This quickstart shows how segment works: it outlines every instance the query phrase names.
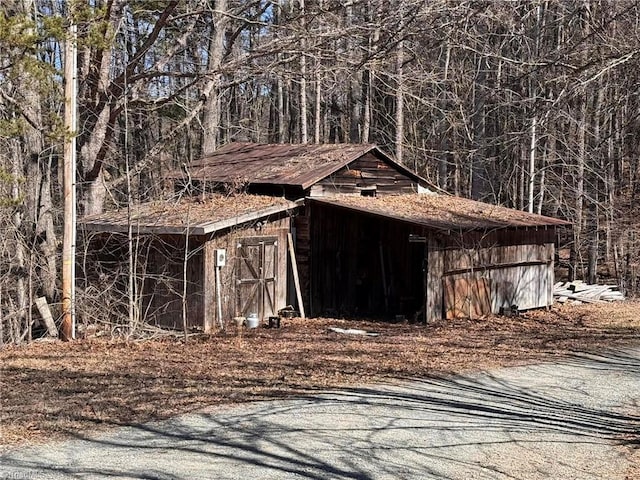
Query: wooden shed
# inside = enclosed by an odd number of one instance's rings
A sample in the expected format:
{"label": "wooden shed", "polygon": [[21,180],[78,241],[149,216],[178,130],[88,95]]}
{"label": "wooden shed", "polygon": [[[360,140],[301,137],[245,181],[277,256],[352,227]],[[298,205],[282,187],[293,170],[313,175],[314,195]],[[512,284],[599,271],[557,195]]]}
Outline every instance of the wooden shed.
{"label": "wooden shed", "polygon": [[[555,231],[569,222],[438,193],[435,187],[372,145],[273,145],[233,143],[166,176],[180,195],[193,195],[173,204],[146,204],[127,211],[85,219],[85,228],[95,233],[95,240],[107,246],[112,234],[124,235],[131,224],[135,238],[148,238],[142,307],[159,326],[181,327],[181,308],[186,297],[189,326],[210,330],[217,322],[254,311],[264,318],[287,304],[295,304],[295,296],[287,286],[287,232],[294,240],[304,306],[309,315],[370,316],[389,318],[400,316],[428,321],[461,316],[474,317],[514,307],[520,310],[549,306],[553,301]],[[217,271],[215,255],[222,248],[228,253],[227,266]],[[123,257],[122,249],[110,256],[114,267]],[[222,286],[216,291],[215,281],[219,272]],[[222,313],[216,314],[219,296]],[[189,262],[184,269],[185,251]]]}
{"label": "wooden shed", "polygon": [[287,235],[290,231],[290,217],[299,206],[283,198],[263,196],[237,195],[184,198],[176,202],[158,202],[142,204],[131,208],[84,218],[81,223],[87,241],[86,250],[92,254],[90,265],[83,268],[87,281],[96,281],[94,272],[104,272],[112,276],[120,271],[122,279],[111,280],[120,285],[127,285],[128,238],[133,239],[136,274],[136,299],[141,317],[145,322],[162,327],[181,329],[186,316],[188,328],[210,331],[218,324],[235,316],[256,312],[262,319],[275,314],[287,304]]}
{"label": "wooden shed", "polygon": [[428,321],[445,317],[475,317],[512,308],[520,310],[549,306],[553,303],[555,229],[566,221],[446,195],[424,194],[420,195],[402,195],[373,198],[343,195],[330,197],[308,198],[306,215],[309,226],[310,283],[309,310],[315,315],[332,314],[345,315],[404,316]]}
{"label": "wooden shed", "polygon": [[524,309],[548,306],[552,303],[555,229],[568,222],[441,194],[433,194],[437,189],[373,145],[268,145],[244,143],[232,143],[170,175],[179,190],[189,186],[198,192],[241,186],[251,192],[280,195],[293,199],[306,198],[305,206],[294,219],[293,228],[306,309],[313,315],[347,315],[388,316],[401,315],[429,320],[442,317],[477,316],[510,308]]}

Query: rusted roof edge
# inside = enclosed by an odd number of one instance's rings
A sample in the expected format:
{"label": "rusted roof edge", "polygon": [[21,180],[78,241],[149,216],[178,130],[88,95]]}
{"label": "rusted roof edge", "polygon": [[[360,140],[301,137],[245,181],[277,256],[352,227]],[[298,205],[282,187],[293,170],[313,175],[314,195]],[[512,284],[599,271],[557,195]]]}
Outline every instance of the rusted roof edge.
{"label": "rusted roof edge", "polygon": [[393,215],[388,213],[377,210],[373,210],[362,207],[344,204],[329,198],[315,197],[306,197],[308,200],[330,206],[359,212],[374,216],[395,220],[414,225],[418,225],[442,231],[448,231],[450,229],[427,222],[400,216]]}

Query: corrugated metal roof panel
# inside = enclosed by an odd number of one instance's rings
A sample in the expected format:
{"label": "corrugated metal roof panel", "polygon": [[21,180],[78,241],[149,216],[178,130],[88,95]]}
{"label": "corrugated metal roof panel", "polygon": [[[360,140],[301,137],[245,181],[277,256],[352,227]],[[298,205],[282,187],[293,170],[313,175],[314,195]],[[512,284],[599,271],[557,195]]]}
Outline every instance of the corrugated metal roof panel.
{"label": "corrugated metal roof panel", "polygon": [[571,223],[562,220],[453,196],[434,194],[408,194],[382,197],[338,196],[334,197],[310,198],[313,202],[331,205],[382,216],[435,229],[448,231],[518,227],[552,226],[567,225]]}

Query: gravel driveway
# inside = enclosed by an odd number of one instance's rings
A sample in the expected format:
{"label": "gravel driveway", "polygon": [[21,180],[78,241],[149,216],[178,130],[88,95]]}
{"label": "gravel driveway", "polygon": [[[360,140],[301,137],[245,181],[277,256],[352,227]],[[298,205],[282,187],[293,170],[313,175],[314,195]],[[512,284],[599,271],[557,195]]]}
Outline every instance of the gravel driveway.
{"label": "gravel driveway", "polygon": [[118,429],[103,435],[79,438],[64,442],[14,450],[0,456],[0,479],[116,478],[153,479],[483,479],[623,479],[630,463],[619,443],[625,438],[637,443],[640,436],[640,348],[597,355],[580,355],[550,363],[502,369],[470,375],[435,379],[408,379],[393,384],[375,385],[321,393],[309,397],[211,409],[166,421]]}

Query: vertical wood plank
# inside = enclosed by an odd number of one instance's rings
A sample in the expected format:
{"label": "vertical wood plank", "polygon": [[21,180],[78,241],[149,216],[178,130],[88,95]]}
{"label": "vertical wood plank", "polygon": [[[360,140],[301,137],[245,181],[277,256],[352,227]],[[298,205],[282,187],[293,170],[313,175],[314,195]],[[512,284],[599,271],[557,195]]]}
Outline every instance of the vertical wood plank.
{"label": "vertical wood plank", "polygon": [[452,276],[449,276],[442,278],[443,291],[444,312],[445,318],[449,320],[455,318],[456,318],[455,310],[456,308],[456,299],[455,284],[454,280]]}
{"label": "vertical wood plank", "polygon": [[296,293],[297,301],[300,312],[301,318],[306,318],[300,285],[298,273],[298,269],[296,257],[293,243],[293,239],[291,233],[288,233],[287,237],[289,249],[292,268],[294,284]]}
{"label": "vertical wood plank", "polygon": [[215,277],[214,254],[215,246],[213,241],[206,241],[204,251],[202,265],[203,271],[202,275],[203,281],[203,328],[205,333],[209,333],[213,331],[215,322],[215,311],[216,307],[215,298],[216,289],[215,284]]}
{"label": "vertical wood plank", "polygon": [[[48,335],[55,338],[59,335],[49,307],[47,301],[45,297],[40,297],[35,300],[35,304],[47,329]],[[2,340],[0,337],[0,341]]]}
{"label": "vertical wood plank", "polygon": [[546,273],[547,275],[547,296],[546,307],[552,306],[554,301],[553,292],[553,288],[555,281],[554,275],[555,273],[555,247],[554,243],[546,243],[547,251],[547,259],[548,261]]}
{"label": "vertical wood plank", "polygon": [[491,313],[491,284],[489,279],[483,277],[474,282],[475,294],[474,302],[476,309],[476,316],[484,316]]}
{"label": "vertical wood plank", "polygon": [[426,289],[425,310],[425,321],[428,322],[441,319],[443,315],[443,284],[444,262],[444,253],[434,241],[429,241],[427,253]]}
{"label": "vertical wood plank", "polygon": [[288,218],[287,219],[286,228],[280,228],[278,231],[277,262],[275,301],[275,308],[274,315],[276,315],[278,311],[287,306],[287,264],[288,266],[287,259],[288,255],[287,242],[290,229]]}

